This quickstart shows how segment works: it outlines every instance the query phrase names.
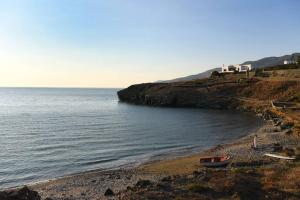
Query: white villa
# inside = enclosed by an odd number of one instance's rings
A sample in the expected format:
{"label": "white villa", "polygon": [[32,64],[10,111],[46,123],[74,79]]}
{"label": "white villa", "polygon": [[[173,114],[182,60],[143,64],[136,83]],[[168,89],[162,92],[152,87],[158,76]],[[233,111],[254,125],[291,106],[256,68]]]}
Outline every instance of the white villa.
{"label": "white villa", "polygon": [[243,65],[238,64],[234,65],[227,65],[223,64],[222,69],[222,73],[228,73],[236,71],[239,72],[246,72],[251,70],[252,68],[251,69],[251,64]]}

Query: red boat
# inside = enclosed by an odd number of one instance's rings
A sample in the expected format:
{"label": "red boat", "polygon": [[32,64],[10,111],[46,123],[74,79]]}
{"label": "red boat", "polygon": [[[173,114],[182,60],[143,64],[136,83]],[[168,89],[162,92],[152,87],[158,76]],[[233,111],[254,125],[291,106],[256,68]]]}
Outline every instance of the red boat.
{"label": "red boat", "polygon": [[200,163],[202,166],[209,167],[225,167],[231,162],[232,158],[229,156],[222,156],[218,157],[208,157],[200,158]]}

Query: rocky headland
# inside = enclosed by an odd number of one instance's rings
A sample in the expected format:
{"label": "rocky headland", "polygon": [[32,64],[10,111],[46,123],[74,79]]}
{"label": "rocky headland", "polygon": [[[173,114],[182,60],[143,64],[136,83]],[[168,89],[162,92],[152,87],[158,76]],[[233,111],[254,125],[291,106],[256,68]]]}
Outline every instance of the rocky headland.
{"label": "rocky headland", "polygon": [[[233,109],[253,112],[264,117],[266,119],[276,119],[293,121],[296,123],[298,119],[297,110],[299,106],[298,97],[300,93],[300,80],[284,77],[278,78],[270,77],[266,78],[253,76],[247,78],[245,74],[229,74],[225,75],[220,75],[209,78],[185,82],[167,83],[148,83],[133,85],[118,92],[118,96],[121,102],[153,106],[186,107],[206,108],[217,109]],[[285,109],[281,109],[280,106],[276,106],[280,101]],[[294,109],[289,109],[290,106]]]}

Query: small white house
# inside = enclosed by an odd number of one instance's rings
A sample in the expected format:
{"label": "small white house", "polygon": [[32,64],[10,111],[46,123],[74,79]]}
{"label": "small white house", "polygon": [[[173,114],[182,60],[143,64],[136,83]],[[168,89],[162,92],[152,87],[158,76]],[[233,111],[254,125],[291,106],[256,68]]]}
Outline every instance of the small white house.
{"label": "small white house", "polygon": [[240,72],[246,72],[251,70],[252,69],[251,64],[243,65],[238,64],[234,65],[224,65],[223,63],[222,69],[222,73],[231,73],[235,71]]}
{"label": "small white house", "polygon": [[284,60],[284,65],[291,64],[297,64],[297,62],[293,60]]}

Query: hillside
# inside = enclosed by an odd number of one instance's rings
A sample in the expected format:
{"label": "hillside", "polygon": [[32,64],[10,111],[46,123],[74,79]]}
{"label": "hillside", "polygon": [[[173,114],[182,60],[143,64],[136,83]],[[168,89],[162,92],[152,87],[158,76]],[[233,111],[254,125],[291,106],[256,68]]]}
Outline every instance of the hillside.
{"label": "hillside", "polygon": [[300,57],[300,53],[293,53],[293,54],[281,56],[279,57],[269,57],[263,58],[259,60],[253,61],[247,61],[241,64],[251,64],[253,68],[259,68],[273,66],[279,65],[283,64],[284,60],[296,60],[299,55]]}
{"label": "hillside", "polygon": [[[283,64],[284,60],[295,60],[300,54],[300,53],[293,53],[293,54],[276,57],[267,57],[254,61],[247,61],[241,64],[251,64],[253,68],[259,68],[272,66],[279,65]],[[205,78],[209,77],[213,71],[221,71],[221,70],[220,66],[219,68],[215,68],[205,71],[201,73],[184,77],[177,78],[169,80],[163,81],[156,81],[158,82],[165,83],[169,83],[185,81],[189,81],[198,79]]]}
{"label": "hillside", "polygon": [[209,77],[213,71],[219,71],[222,69],[220,68],[214,68],[198,74],[197,74],[184,77],[172,79],[172,80],[161,81],[157,81],[157,82],[166,83],[179,82],[186,81],[190,81],[198,79],[205,78]]}

